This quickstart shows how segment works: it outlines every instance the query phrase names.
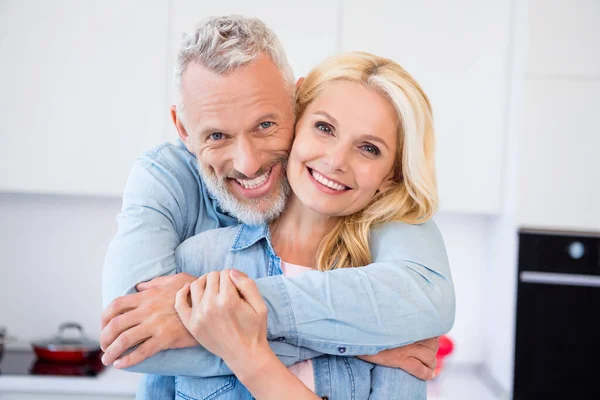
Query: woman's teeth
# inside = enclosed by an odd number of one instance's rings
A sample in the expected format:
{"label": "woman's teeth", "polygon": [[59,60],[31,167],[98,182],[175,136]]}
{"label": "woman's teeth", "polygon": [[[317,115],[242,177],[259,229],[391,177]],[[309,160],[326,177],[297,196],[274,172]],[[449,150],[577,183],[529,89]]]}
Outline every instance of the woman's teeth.
{"label": "woman's teeth", "polygon": [[326,178],[314,170],[311,170],[311,173],[315,180],[324,185],[335,190],[342,191],[346,189],[346,187],[337,183],[333,182],[330,180]]}
{"label": "woman's teeth", "polygon": [[258,187],[262,185],[266,182],[270,175],[272,169],[271,169],[262,175],[253,179],[249,180],[236,179],[237,182],[242,186],[247,189],[253,189]]}

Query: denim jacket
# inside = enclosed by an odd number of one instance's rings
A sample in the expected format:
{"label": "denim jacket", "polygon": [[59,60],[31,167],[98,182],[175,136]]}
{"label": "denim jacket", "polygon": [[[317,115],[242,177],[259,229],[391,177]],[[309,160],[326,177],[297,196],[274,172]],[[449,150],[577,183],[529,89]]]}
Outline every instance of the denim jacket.
{"label": "denim jacket", "polygon": [[[322,273],[308,272],[294,279],[268,273],[255,281],[268,307],[268,338],[276,354],[287,365],[319,354],[348,355],[374,354],[382,350],[400,346],[448,332],[453,325],[455,305],[454,290],[443,239],[432,220],[419,225],[410,225],[396,222],[374,229],[371,234],[371,251],[373,263],[365,267],[335,270]],[[216,228],[236,225],[238,221],[221,211],[199,176],[196,157],[179,141],[177,145],[165,143],[139,157],[133,167],[124,192],[122,209],[117,218],[118,230],[107,251],[103,272],[103,300],[105,308],[116,297],[136,292],[135,285],[159,276],[177,273],[175,250],[185,240],[199,233]],[[198,345],[194,348],[165,350],[129,369],[133,372],[163,375],[209,377],[231,375],[230,371],[223,362]]]}
{"label": "denim jacket", "polygon": [[[268,225],[256,226],[243,225],[206,231],[185,241],[176,251],[176,260],[179,272],[186,272],[197,277],[211,271],[221,270],[232,266],[244,272],[255,280],[267,276],[282,275],[281,260],[275,253],[271,244]],[[333,355],[321,355],[313,359],[316,395],[332,399],[407,399],[414,400],[426,398],[426,387],[425,382],[413,377],[401,370],[377,366],[353,357]],[[172,398],[167,388],[174,384],[176,398],[188,399],[251,399],[252,397],[245,387],[233,376],[226,376],[203,378],[179,376],[181,377],[166,377],[159,385],[153,380],[144,381],[139,394],[139,398]],[[296,344],[294,340],[282,336],[274,342]],[[317,271],[309,271],[304,273],[316,275],[324,273]],[[303,359],[316,353],[303,353]],[[356,295],[348,290],[343,296]],[[295,278],[290,278],[290,282],[294,284]],[[172,379],[174,383],[169,383],[167,379]]]}

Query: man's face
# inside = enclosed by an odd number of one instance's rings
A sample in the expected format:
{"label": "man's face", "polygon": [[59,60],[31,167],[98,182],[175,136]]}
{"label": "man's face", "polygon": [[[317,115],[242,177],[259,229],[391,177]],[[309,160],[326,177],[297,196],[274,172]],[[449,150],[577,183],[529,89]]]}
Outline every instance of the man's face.
{"label": "man's face", "polygon": [[173,107],[172,117],[182,139],[189,151],[197,156],[200,173],[209,191],[216,196],[221,208],[245,223],[256,224],[268,222],[276,217],[283,211],[289,190],[285,174],[285,166],[293,138],[294,119],[292,105],[292,94],[281,73],[268,57],[260,56],[254,62],[227,75],[219,75],[196,63],[190,64],[184,72],[182,86],[182,102],[184,106],[184,121],[178,118]]}

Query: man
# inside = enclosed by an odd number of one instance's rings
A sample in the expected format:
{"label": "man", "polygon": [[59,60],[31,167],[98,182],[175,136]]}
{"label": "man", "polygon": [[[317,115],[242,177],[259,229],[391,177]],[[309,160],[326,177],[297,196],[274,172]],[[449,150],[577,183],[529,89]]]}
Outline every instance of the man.
{"label": "man", "polygon": [[[134,371],[161,375],[216,376],[230,374],[226,367],[200,347],[182,325],[174,309],[175,292],[196,278],[178,271],[174,257],[176,247],[186,239],[202,231],[243,222],[253,224],[269,222],[283,211],[289,190],[285,176],[285,163],[293,139],[294,119],[294,78],[278,40],[259,20],[238,17],[210,18],[199,25],[194,35],[186,39],[179,55],[176,70],[177,104],[171,107],[171,116],[181,140],[178,146],[164,144],[140,157],[135,164],[123,196],[123,208],[118,217],[119,229],[108,250],[103,277],[104,314],[101,342],[105,354],[103,362]],[[423,379],[431,379],[434,366],[437,341],[425,341],[396,350],[387,350],[445,333],[451,328],[454,318],[454,292],[443,241],[434,225],[392,225],[373,233],[372,248],[375,263],[365,267],[325,271],[318,285],[299,277],[289,280],[281,276],[273,276],[255,281],[268,306],[268,336],[274,350],[286,365],[321,354],[354,355],[378,364],[402,368]],[[336,284],[364,294],[350,299],[336,299]],[[119,357],[135,345],[131,352]]]}

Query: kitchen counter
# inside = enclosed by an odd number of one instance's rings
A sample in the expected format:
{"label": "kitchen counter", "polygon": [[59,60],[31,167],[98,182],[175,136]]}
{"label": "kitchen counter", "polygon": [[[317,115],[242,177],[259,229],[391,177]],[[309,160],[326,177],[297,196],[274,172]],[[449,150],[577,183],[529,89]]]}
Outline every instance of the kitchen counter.
{"label": "kitchen counter", "polygon": [[[26,376],[14,376],[0,375],[0,400],[77,399],[134,399],[141,375],[122,371],[109,367],[104,370],[98,377],[70,377]],[[428,383],[428,400],[499,400],[508,399],[508,395],[495,392],[478,371],[478,367],[468,366],[448,366],[436,379]]]}
{"label": "kitchen counter", "polygon": [[[102,398],[113,397],[120,398],[118,397],[134,398],[141,375],[123,371],[108,367],[96,377],[73,377],[20,375],[0,375],[0,400],[8,399],[7,393],[46,394],[84,395],[101,396]],[[28,398],[37,398],[35,395]]]}

